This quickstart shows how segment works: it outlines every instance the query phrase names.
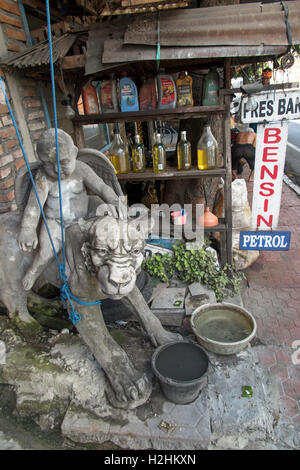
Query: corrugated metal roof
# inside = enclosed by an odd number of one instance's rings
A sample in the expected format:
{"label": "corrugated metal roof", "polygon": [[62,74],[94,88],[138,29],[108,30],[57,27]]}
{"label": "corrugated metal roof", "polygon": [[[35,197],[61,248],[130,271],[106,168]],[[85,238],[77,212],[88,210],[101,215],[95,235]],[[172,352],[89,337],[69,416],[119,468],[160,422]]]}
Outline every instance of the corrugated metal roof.
{"label": "corrugated metal roof", "polygon": [[[202,59],[208,59],[232,57],[247,57],[264,56],[281,55],[286,52],[286,46],[268,46],[261,45],[257,46],[233,46],[191,47],[161,47],[160,52],[160,60],[179,60]],[[138,45],[124,45],[122,41],[109,40],[105,42],[104,47],[101,70],[104,70],[105,64],[113,64],[117,61],[126,63],[140,61],[155,61],[157,54],[157,48],[152,46]]]}
{"label": "corrugated metal roof", "polygon": [[[5,61],[2,61],[2,64],[13,67],[22,68],[35,67],[49,64],[50,62],[49,45],[48,40],[46,40],[25,50],[20,53],[16,54]],[[61,58],[65,57],[68,52],[74,43],[76,39],[76,34],[72,33],[67,33],[57,38],[53,39],[52,43],[53,53],[53,59],[54,63]]]}
{"label": "corrugated metal roof", "polygon": [[[288,45],[284,10],[282,4],[278,3],[268,4],[255,3],[171,11],[167,12],[160,12],[159,19],[157,14],[139,15],[133,23],[129,25],[125,33],[124,44],[156,45],[158,40],[158,26],[160,31],[160,46],[237,46],[276,45],[280,46]],[[289,12],[288,18],[294,44],[300,43],[300,0],[286,2]]]}
{"label": "corrugated metal roof", "polygon": [[[175,10],[153,14],[139,15],[122,22],[114,28],[111,21],[99,24],[90,31],[87,46],[86,74],[106,71],[121,64],[139,61],[155,61],[157,52],[158,30],[158,17],[159,19],[160,53],[160,60],[182,60],[209,59],[231,57],[267,57],[285,54],[288,44],[284,9],[281,2],[264,4],[254,3],[181,10]],[[300,43],[300,0],[293,0],[286,3],[289,11],[288,19],[294,44]]]}

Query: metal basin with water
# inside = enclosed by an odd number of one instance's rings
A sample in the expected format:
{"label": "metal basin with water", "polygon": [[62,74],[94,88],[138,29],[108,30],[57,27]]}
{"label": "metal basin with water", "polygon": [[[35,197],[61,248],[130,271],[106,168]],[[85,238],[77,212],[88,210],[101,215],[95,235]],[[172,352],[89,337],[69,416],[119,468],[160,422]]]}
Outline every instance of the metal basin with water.
{"label": "metal basin with water", "polygon": [[206,304],[199,307],[194,311],[191,317],[191,326],[200,344],[207,350],[219,354],[227,355],[237,353],[246,347],[249,342],[253,339],[256,333],[256,322],[252,314],[243,308],[231,303],[216,303],[214,304]]}
{"label": "metal basin with water", "polygon": [[180,404],[185,404],[193,402],[198,396],[201,390],[207,384],[207,373],[209,364],[209,360],[207,354],[199,345],[185,341],[178,341],[163,345],[156,349],[152,357],[152,368],[154,373],[159,380],[162,389],[165,395],[170,401]]}

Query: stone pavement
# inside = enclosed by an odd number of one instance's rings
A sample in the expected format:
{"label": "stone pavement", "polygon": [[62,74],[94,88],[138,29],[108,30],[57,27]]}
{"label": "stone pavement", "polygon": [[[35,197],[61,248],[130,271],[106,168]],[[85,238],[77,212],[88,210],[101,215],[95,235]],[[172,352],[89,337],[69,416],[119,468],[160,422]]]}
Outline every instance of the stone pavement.
{"label": "stone pavement", "polygon": [[[254,315],[257,322],[257,339],[263,348],[259,354],[260,361],[265,367],[277,383],[280,396],[279,404],[281,413],[282,421],[289,425],[300,424],[300,197],[285,184],[283,184],[283,189],[278,230],[291,230],[291,246],[289,251],[275,252],[262,251],[256,263],[246,270],[249,287],[245,289],[242,295],[244,306]],[[249,191],[249,199],[252,199],[252,183],[247,183]]]}

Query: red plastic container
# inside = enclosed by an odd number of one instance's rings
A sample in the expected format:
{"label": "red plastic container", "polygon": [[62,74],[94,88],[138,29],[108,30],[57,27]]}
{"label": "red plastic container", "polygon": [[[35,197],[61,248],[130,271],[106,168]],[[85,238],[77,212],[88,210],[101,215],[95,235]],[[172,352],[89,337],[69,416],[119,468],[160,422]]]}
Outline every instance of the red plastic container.
{"label": "red plastic container", "polygon": [[99,104],[98,99],[98,95],[95,87],[91,84],[86,87],[83,88],[82,93],[83,105],[85,114],[99,114],[100,112]]}

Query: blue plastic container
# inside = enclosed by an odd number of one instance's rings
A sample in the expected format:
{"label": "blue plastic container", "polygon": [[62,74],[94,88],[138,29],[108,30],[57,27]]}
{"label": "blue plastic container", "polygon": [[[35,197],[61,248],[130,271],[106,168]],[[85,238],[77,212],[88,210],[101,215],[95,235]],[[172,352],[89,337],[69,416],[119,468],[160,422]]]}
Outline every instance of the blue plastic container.
{"label": "blue plastic container", "polygon": [[131,78],[127,77],[121,78],[119,83],[120,87],[120,94],[121,112],[139,111],[139,105],[137,88],[135,84]]}

